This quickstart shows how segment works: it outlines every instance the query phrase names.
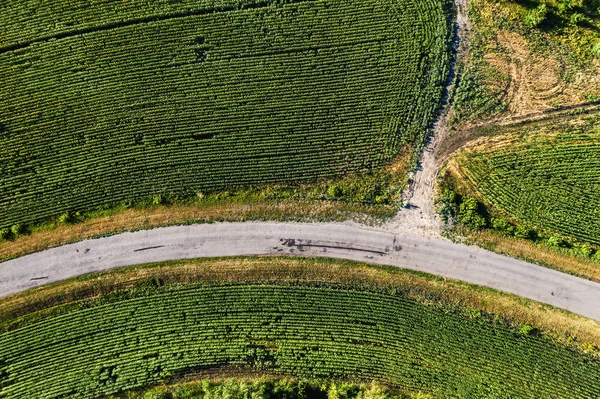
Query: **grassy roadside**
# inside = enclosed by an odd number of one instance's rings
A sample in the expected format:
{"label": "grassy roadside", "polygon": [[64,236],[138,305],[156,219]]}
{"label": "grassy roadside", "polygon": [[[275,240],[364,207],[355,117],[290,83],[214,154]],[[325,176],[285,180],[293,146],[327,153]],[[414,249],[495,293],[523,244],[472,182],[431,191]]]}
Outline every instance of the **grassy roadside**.
{"label": "grassy roadside", "polygon": [[518,330],[531,328],[556,341],[579,350],[596,352],[600,345],[600,327],[598,323],[574,314],[523,298],[486,288],[415,272],[390,267],[366,265],[354,262],[323,259],[252,257],[248,258],[229,258],[203,259],[167,262],[116,269],[106,272],[87,275],[26,291],[0,300],[0,330],[7,331],[47,317],[89,306],[90,302],[107,299],[116,292],[130,291],[134,293],[149,287],[199,283],[245,283],[294,284],[305,282],[324,282],[343,285],[372,287],[387,291],[400,292],[419,302],[473,319],[489,320]]}
{"label": "grassy roadside", "polygon": [[162,205],[139,209],[127,209],[110,213],[74,224],[56,225],[41,229],[14,239],[0,241],[0,261],[5,261],[13,258],[78,241],[131,231],[175,225],[182,225],[196,223],[208,223],[225,221],[238,222],[254,220],[287,221],[339,221],[349,219],[385,218],[395,214],[395,208],[386,206],[350,204],[329,200],[316,201],[286,200],[277,201],[273,200],[250,201],[225,200],[201,205]]}
{"label": "grassy roadside", "polygon": [[323,181],[292,186],[276,185],[237,191],[199,194],[193,198],[180,199],[160,197],[106,208],[86,213],[70,213],[34,226],[13,226],[15,231],[0,232],[0,262],[30,253],[86,239],[125,232],[174,225],[225,221],[236,222],[252,220],[295,221],[313,222],[318,221],[339,221],[349,219],[365,222],[388,218],[394,215],[400,203],[402,190],[406,184],[408,171],[415,155],[409,150],[405,150],[389,165],[377,172],[348,176],[340,179]]}
{"label": "grassy roadside", "polygon": [[591,280],[600,283],[600,263],[587,258],[570,255],[531,241],[526,239],[517,239],[504,236],[492,230],[485,230],[483,231],[473,231],[465,232],[465,237],[468,243],[476,245],[498,253],[542,265],[567,273]]}

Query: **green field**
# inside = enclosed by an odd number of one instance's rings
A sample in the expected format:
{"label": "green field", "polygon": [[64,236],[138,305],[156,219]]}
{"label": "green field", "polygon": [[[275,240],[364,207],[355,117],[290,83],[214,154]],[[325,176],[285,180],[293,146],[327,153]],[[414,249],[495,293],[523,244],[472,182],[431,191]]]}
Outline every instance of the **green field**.
{"label": "green field", "polygon": [[512,129],[509,133],[479,141],[467,147],[456,155],[455,161],[467,187],[490,208],[492,212],[518,224],[530,226],[541,232],[547,232],[597,246],[600,245],[600,142],[600,130],[597,116],[572,122],[558,123]]}
{"label": "green field", "polygon": [[8,1],[0,5],[0,228],[35,223],[61,214],[160,196],[172,198],[275,182],[294,183],[380,168],[406,145],[419,147],[440,100],[448,62],[449,14],[442,0],[199,1],[158,2],[152,7],[143,2],[97,2],[92,9],[87,1],[52,1]]}
{"label": "green field", "polygon": [[[68,283],[19,297],[0,301],[3,318],[0,328],[0,398],[92,398],[129,389],[140,388],[192,372],[228,370],[237,367],[243,372],[288,375],[300,378],[328,378],[381,383],[413,392],[422,391],[441,398],[590,398],[600,396],[600,360],[574,346],[562,345],[536,330],[513,327],[502,318],[439,296],[431,289],[445,282],[404,272],[347,263],[340,265],[299,259],[299,269],[287,260],[270,259],[259,266],[256,260],[180,262],[149,267],[141,267],[81,278],[81,284]],[[398,277],[408,284],[392,283]],[[444,297],[450,291],[438,288]]]}

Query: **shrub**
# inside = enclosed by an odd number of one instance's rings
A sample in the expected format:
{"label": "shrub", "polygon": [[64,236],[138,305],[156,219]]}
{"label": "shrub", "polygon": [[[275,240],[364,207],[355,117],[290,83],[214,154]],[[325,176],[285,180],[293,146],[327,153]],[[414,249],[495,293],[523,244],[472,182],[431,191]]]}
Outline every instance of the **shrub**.
{"label": "shrub", "polygon": [[175,390],[174,395],[174,399],[194,399],[201,398],[204,392],[200,384],[188,384],[177,387]]}
{"label": "shrub", "polygon": [[579,254],[585,257],[590,257],[592,254],[592,249],[589,245],[585,244],[580,244],[582,245],[578,245],[578,250]]}
{"label": "shrub", "polygon": [[538,27],[540,25],[546,20],[547,14],[547,9],[546,4],[542,4],[537,7],[527,12],[524,17],[524,21],[526,25],[532,28]]}
{"label": "shrub", "polygon": [[163,200],[161,195],[156,195],[152,197],[152,205],[159,205],[161,204]]}
{"label": "shrub", "polygon": [[67,224],[69,220],[69,213],[67,212],[62,214],[58,217],[58,222],[61,224]]}
{"label": "shrub", "polygon": [[485,219],[479,212],[479,206],[478,202],[474,199],[470,198],[466,198],[460,205],[459,209],[459,213],[457,217],[457,221],[462,224],[470,228],[476,229],[480,229],[485,228],[487,224]]}
{"label": "shrub", "polygon": [[492,218],[491,221],[492,228],[497,231],[503,235],[507,236],[511,236],[514,235],[514,230],[515,230],[514,226],[505,220],[500,218]]}
{"label": "shrub", "polygon": [[158,387],[160,388],[153,389],[149,391],[144,394],[143,399],[170,399],[173,397],[169,391],[164,387]]}
{"label": "shrub", "polygon": [[368,389],[360,392],[358,396],[357,395],[357,399],[387,399],[389,396],[387,391],[382,387],[376,384],[374,384]]}
{"label": "shrub", "polygon": [[560,237],[552,235],[547,241],[547,244],[552,247],[554,247],[556,248],[564,246],[564,242],[563,241]]}
{"label": "shrub", "polygon": [[531,335],[535,334],[536,330],[535,328],[528,324],[524,324],[520,329],[520,333],[523,335],[528,336],[526,335]]}
{"label": "shrub", "polygon": [[11,229],[7,228],[2,228],[4,229],[0,229],[0,239],[5,240],[9,239],[11,236]]}
{"label": "shrub", "polygon": [[570,21],[571,23],[576,25],[581,23],[585,21],[585,19],[586,19],[584,15],[580,13],[575,13],[570,16]]}
{"label": "shrub", "polygon": [[335,185],[331,185],[327,190],[327,195],[332,198],[338,198],[342,196],[343,192],[341,188],[339,186]]}
{"label": "shrub", "polygon": [[13,237],[16,238],[24,232],[24,227],[20,224],[16,224],[12,226],[11,226],[10,230],[12,234]]}
{"label": "shrub", "polygon": [[534,236],[534,232],[530,229],[527,227],[523,226],[519,226],[515,229],[514,236],[517,238],[532,239]]}

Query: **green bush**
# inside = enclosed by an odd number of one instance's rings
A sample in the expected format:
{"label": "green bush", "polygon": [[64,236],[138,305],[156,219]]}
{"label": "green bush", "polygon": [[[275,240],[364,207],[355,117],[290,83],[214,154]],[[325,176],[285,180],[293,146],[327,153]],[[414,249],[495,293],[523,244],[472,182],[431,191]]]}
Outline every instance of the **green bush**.
{"label": "green bush", "polygon": [[545,3],[544,3],[533,9],[527,12],[524,17],[524,21],[526,25],[532,28],[538,27],[546,20],[547,14],[547,7]]}
{"label": "green bush", "polygon": [[535,234],[530,228],[523,226],[519,226],[515,229],[514,236],[517,238],[531,239],[533,238]]}
{"label": "green bush", "polygon": [[337,185],[333,184],[335,185],[328,186],[330,187],[327,190],[327,195],[332,198],[338,198],[342,196],[343,192],[341,188]]}
{"label": "green bush", "polygon": [[360,392],[358,396],[357,395],[357,399],[387,399],[389,396],[388,392],[382,387],[376,384],[374,384],[368,389]]}
{"label": "green bush", "polygon": [[552,247],[556,248],[564,246],[564,242],[561,237],[556,236],[552,235],[554,236],[549,237],[547,241],[547,244]]}
{"label": "green bush", "polygon": [[4,229],[0,229],[0,238],[1,240],[5,240],[10,239],[11,235],[11,229],[7,228],[2,228]]}
{"label": "green bush", "polygon": [[485,228],[487,224],[485,219],[479,212],[479,206],[478,202],[474,199],[470,198],[465,198],[459,207],[459,212],[457,217],[457,221],[463,225],[475,229],[480,229]]}
{"label": "green bush", "polygon": [[585,257],[590,257],[592,254],[592,249],[589,245],[585,244],[580,244],[576,246],[576,248],[579,254]]}
{"label": "green bush", "polygon": [[505,236],[510,236],[514,235],[515,227],[511,224],[505,220],[500,218],[492,218],[491,220],[491,224],[492,228],[500,233]]}
{"label": "green bush", "polygon": [[24,227],[20,224],[15,224],[11,226],[10,230],[13,237],[15,238],[19,237],[23,232],[24,234]]}
{"label": "green bush", "polygon": [[520,329],[520,332],[521,334],[526,336],[535,334],[536,330],[535,328],[528,324],[524,324]]}
{"label": "green bush", "polygon": [[570,17],[569,19],[571,23],[576,25],[580,24],[586,20],[585,16],[583,14],[579,13],[573,13]]}

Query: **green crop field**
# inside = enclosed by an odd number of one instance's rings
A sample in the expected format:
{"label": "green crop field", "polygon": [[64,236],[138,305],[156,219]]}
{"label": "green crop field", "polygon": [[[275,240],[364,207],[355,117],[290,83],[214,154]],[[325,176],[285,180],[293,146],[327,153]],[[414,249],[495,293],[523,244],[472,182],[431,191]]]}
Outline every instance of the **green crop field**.
{"label": "green crop field", "polygon": [[[0,336],[0,398],[92,398],[150,384],[191,372],[237,367],[250,371],[294,376],[300,378],[332,378],[359,381],[377,381],[411,391],[424,391],[443,398],[592,398],[600,395],[600,361],[593,355],[554,342],[546,336],[519,332],[503,323],[502,318],[484,318],[472,309],[469,318],[455,311],[457,303],[447,309],[433,305],[432,297],[420,288],[423,301],[408,296],[402,286],[383,287],[364,283],[333,283],[309,281],[267,282],[224,282],[207,275],[206,283],[147,284],[157,280],[141,280],[128,290],[103,294],[99,297],[67,302],[48,309],[27,305],[31,314],[5,318]],[[54,290],[61,296],[70,297],[66,290]],[[192,268],[188,270],[189,277],[198,278]],[[266,269],[260,275],[269,275]],[[297,273],[286,276],[293,279]]]}
{"label": "green crop field", "polygon": [[505,217],[520,224],[530,225],[537,229],[572,238],[584,243],[600,245],[600,138],[597,116],[584,121],[531,128],[525,127],[495,138],[487,138],[467,147],[456,156],[457,166],[468,185],[483,202]]}
{"label": "green crop field", "polygon": [[53,0],[44,2],[11,0],[0,3],[0,228],[34,223],[66,213],[158,196],[183,197],[208,192],[275,182],[294,183],[380,168],[406,145],[419,146],[439,104],[448,64],[449,13],[444,0],[402,0],[210,1],[206,0],[160,1],[97,2]]}

